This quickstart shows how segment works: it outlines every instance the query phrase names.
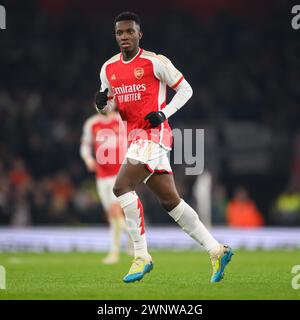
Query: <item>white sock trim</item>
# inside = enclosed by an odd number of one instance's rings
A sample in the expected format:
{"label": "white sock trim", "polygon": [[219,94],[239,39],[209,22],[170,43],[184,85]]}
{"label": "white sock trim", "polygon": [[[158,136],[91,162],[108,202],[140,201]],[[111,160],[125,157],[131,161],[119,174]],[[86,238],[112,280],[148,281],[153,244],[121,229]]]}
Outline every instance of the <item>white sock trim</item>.
{"label": "white sock trim", "polygon": [[179,220],[182,215],[183,214],[186,203],[185,202],[182,198],[180,202],[175,208],[174,208],[169,212],[168,213],[175,221],[176,223]]}
{"label": "white sock trim", "polygon": [[135,191],[130,191],[118,197],[118,200],[122,209],[123,209],[127,206],[136,201],[137,201],[138,197]]}

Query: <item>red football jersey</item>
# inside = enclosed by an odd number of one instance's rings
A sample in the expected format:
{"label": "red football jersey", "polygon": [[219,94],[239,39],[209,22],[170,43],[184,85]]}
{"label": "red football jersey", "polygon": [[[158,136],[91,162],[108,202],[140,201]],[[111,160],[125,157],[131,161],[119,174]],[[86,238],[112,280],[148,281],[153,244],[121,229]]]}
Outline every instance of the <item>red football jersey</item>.
{"label": "red football jersey", "polygon": [[96,168],[96,176],[99,178],[109,177],[117,174],[122,163],[126,152],[127,139],[122,120],[116,112],[112,112],[107,115],[97,114],[87,119],[84,124],[82,138],[81,142],[83,147],[81,151],[83,158],[88,158],[90,157],[95,158],[97,163]]}
{"label": "red football jersey", "polygon": [[183,79],[183,76],[166,57],[140,49],[137,55],[129,61],[123,61],[121,53],[114,56],[103,65],[101,70],[100,77],[102,85],[101,90],[109,89],[109,103],[116,105],[121,116],[127,126],[127,133],[129,141],[140,139],[151,140],[161,145],[167,149],[171,149],[172,143],[172,133],[167,119],[159,127],[143,131],[139,130],[144,128],[147,122],[144,118],[148,113],[163,110],[166,105],[166,95],[167,87],[176,88]]}

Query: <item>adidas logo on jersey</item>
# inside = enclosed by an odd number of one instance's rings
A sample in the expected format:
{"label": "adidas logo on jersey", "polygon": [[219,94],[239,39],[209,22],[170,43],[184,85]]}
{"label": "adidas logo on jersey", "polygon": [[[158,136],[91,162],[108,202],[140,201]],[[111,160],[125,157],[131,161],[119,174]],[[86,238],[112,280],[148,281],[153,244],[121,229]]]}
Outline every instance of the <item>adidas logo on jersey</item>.
{"label": "adidas logo on jersey", "polygon": [[111,80],[116,80],[116,77],[114,73],[111,77]]}

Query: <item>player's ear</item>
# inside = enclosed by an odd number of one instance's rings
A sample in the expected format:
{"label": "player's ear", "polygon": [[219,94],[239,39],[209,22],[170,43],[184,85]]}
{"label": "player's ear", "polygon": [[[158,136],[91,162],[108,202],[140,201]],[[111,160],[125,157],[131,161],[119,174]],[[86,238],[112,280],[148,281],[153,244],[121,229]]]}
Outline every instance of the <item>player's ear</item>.
{"label": "player's ear", "polygon": [[139,40],[142,38],[143,34],[143,32],[141,31],[139,31]]}

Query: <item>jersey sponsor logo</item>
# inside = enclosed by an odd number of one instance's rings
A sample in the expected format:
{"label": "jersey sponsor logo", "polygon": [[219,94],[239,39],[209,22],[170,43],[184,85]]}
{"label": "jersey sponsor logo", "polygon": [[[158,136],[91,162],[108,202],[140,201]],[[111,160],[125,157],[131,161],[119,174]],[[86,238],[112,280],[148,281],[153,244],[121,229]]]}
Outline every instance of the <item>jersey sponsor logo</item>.
{"label": "jersey sponsor logo", "polygon": [[117,94],[122,94],[133,93],[146,91],[146,84],[140,84],[126,85],[122,84],[121,86],[117,87],[112,86],[112,91],[113,89],[114,94],[119,95]]}
{"label": "jersey sponsor logo", "polygon": [[134,76],[139,80],[143,77],[144,73],[144,69],[141,67],[137,67],[139,68],[135,68],[134,71]]}
{"label": "jersey sponsor logo", "polygon": [[112,89],[117,98],[119,103],[135,101],[143,100],[142,99],[141,91],[142,92],[146,91],[146,84],[140,84],[126,85],[122,84],[121,86],[117,87],[112,86]]}

